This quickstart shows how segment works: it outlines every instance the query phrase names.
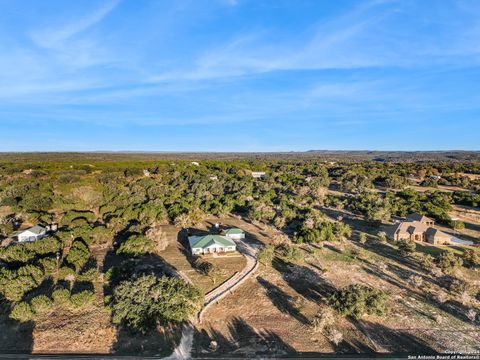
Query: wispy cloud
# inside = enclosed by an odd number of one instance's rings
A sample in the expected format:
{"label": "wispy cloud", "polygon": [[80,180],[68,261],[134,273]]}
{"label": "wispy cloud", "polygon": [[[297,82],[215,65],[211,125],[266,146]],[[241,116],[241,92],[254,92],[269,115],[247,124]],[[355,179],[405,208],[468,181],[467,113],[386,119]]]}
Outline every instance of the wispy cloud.
{"label": "wispy cloud", "polygon": [[[479,62],[478,54],[480,49],[478,20],[473,19],[473,23],[458,24],[442,23],[444,14],[436,15],[432,9],[431,19],[412,18],[411,12],[416,10],[408,4],[392,0],[374,0],[362,4],[332,19],[326,21],[320,20],[300,33],[281,38],[275,38],[275,31],[267,29],[260,31],[242,33],[220,46],[204,50],[195,58],[190,67],[174,68],[152,76],[151,81],[162,82],[176,80],[199,80],[227,78],[278,71],[309,70],[353,69],[383,67],[401,67],[424,66],[432,63],[441,64],[463,63],[466,61]],[[417,35],[418,27],[432,26],[435,30],[422,37]],[[397,23],[407,24],[403,27],[395,27]],[[471,15],[475,16],[475,12],[469,9]]]}
{"label": "wispy cloud", "polygon": [[38,46],[46,48],[53,48],[57,47],[78,34],[88,29],[101,21],[116,8],[120,1],[121,0],[114,0],[106,3],[89,14],[83,17],[76,19],[71,19],[66,23],[57,27],[49,28],[35,31],[30,34],[31,38]]}
{"label": "wispy cloud", "polygon": [[[461,8],[462,1],[431,2],[429,7],[414,1],[396,1],[344,2],[341,6],[319,5],[315,2],[276,2],[273,7],[268,2],[219,0],[202,2],[196,0],[135,3],[133,13],[129,4],[111,0],[83,10],[67,4],[58,14],[34,18],[22,25],[12,24],[13,46],[8,47],[0,40],[0,132],[4,123],[20,128],[26,121],[34,126],[45,124],[82,126],[90,137],[90,128],[144,129],[146,136],[161,128],[210,128],[209,140],[232,129],[255,129],[245,136],[247,143],[254,132],[262,143],[264,133],[285,131],[284,139],[296,136],[299,144],[306,135],[303,130],[315,135],[327,134],[329,130],[390,123],[419,122],[452,112],[478,112],[480,101],[474,80],[479,70],[461,78],[470,64],[479,64],[480,43],[479,10],[473,1],[468,8]],[[3,19],[0,11],[0,35],[4,41],[9,34],[2,34]],[[272,11],[267,20],[259,9]]]}
{"label": "wispy cloud", "polygon": [[[7,50],[0,45],[0,99],[6,99],[19,102],[37,102],[52,98],[51,96],[89,89],[97,89],[105,86],[109,78],[103,74],[90,71],[92,66],[113,64],[115,60],[108,47],[101,43],[97,37],[86,32],[97,25],[109,15],[119,4],[121,0],[111,0],[85,14],[71,17],[64,16],[60,21],[58,15],[48,21],[53,25],[47,28],[43,28],[36,22],[28,26],[34,29],[27,32],[28,37],[34,42],[19,42]],[[33,94],[39,95],[32,99]],[[81,72],[82,76],[76,76]]]}
{"label": "wispy cloud", "polygon": [[[370,52],[356,51],[365,40],[360,38],[388,15],[390,11],[385,6],[389,1],[370,1],[332,20],[319,22],[309,27],[302,32],[286,38],[275,38],[272,31],[267,29],[260,31],[241,34],[218,47],[206,50],[196,58],[190,69],[186,68],[170,70],[152,77],[152,81],[166,81],[174,79],[199,80],[216,78],[233,77],[266,72],[288,70],[301,70],[343,68],[356,68],[380,65],[382,60]],[[379,13],[380,7],[385,11]],[[359,44],[355,45],[358,40]]]}

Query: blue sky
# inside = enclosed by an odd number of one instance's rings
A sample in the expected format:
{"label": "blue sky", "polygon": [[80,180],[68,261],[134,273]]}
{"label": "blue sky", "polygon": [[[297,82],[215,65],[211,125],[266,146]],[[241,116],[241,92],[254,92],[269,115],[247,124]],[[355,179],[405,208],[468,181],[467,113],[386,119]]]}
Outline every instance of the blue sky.
{"label": "blue sky", "polygon": [[86,0],[79,1],[51,0],[0,0],[0,151],[65,151],[122,150],[167,151],[297,151],[313,149],[442,150],[451,149],[480,149],[480,2],[476,0],[375,0],[371,1],[313,0]]}

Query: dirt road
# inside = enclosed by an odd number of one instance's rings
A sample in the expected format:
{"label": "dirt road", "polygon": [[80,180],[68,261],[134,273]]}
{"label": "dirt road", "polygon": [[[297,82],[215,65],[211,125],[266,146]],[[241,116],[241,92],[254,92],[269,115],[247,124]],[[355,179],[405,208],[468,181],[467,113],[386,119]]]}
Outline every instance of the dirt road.
{"label": "dirt road", "polygon": [[197,317],[184,326],[180,343],[171,355],[164,359],[171,360],[182,360],[191,358],[191,350],[193,345],[194,329],[195,324],[202,321],[203,314],[207,310],[209,306],[217,302],[230,293],[250,277],[256,270],[258,266],[258,262],[256,256],[257,249],[253,246],[244,241],[241,240],[237,241],[237,250],[244,255],[247,261],[244,269],[213,290],[206,294],[203,308],[199,312]]}

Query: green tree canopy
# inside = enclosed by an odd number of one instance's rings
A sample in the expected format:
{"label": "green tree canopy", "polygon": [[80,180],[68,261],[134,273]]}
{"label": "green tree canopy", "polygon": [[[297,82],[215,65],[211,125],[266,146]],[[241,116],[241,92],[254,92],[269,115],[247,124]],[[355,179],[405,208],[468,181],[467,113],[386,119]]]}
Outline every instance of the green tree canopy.
{"label": "green tree canopy", "polygon": [[123,323],[130,329],[136,332],[145,333],[154,328],[157,323],[179,322],[186,320],[200,309],[203,298],[201,291],[196,287],[177,278],[164,276],[159,278],[153,275],[145,275],[135,279],[122,282],[115,288],[113,295],[112,307],[113,313],[113,322],[119,324]]}

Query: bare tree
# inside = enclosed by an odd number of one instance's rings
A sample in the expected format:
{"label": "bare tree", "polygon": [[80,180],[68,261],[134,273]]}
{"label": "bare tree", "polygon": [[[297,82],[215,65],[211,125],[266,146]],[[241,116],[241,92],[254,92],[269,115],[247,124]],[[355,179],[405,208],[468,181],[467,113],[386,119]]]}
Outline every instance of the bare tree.
{"label": "bare tree", "polygon": [[155,244],[157,252],[158,251],[162,251],[166,249],[169,244],[169,240],[167,235],[163,229],[161,225],[155,224],[153,224],[147,231],[145,235],[150,240]]}

